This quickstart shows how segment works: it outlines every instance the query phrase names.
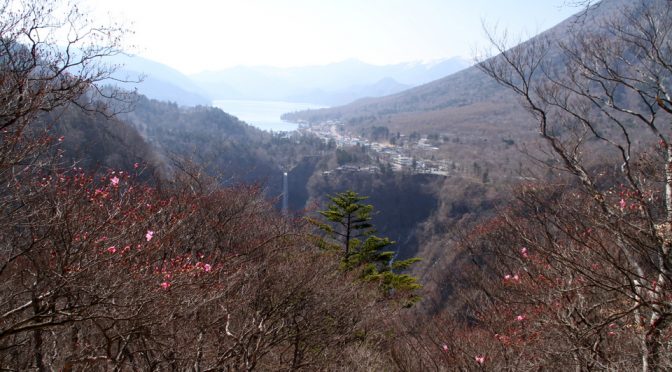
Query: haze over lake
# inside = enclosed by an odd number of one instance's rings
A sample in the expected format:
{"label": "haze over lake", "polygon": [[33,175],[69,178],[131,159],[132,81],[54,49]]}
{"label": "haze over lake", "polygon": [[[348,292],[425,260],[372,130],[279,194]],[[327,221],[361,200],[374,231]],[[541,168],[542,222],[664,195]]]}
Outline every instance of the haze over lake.
{"label": "haze over lake", "polygon": [[297,111],[320,108],[324,106],[307,103],[288,102],[280,101],[263,101],[241,100],[214,100],[213,105],[249,124],[267,131],[292,131],[297,129],[299,125],[281,120],[282,114]]}

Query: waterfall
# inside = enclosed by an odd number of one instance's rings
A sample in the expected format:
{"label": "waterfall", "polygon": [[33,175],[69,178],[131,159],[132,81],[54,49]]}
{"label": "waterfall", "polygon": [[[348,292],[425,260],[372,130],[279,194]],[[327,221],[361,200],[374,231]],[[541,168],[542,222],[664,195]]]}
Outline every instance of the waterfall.
{"label": "waterfall", "polygon": [[283,181],[282,202],[282,213],[287,215],[288,211],[288,174],[287,172],[283,172]]}

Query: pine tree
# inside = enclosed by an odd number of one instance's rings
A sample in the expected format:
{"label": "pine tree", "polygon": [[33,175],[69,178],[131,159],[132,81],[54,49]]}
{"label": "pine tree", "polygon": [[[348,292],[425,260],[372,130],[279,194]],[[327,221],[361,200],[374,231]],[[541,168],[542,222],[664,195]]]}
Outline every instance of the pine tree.
{"label": "pine tree", "polygon": [[416,278],[410,275],[398,273],[421,259],[415,257],[410,259],[394,261],[395,252],[384,249],[396,243],[385,237],[374,236],[375,230],[371,222],[372,218],[373,206],[361,202],[369,198],[352,191],[346,191],[329,197],[331,202],[325,210],[317,212],[326,220],[308,219],[326,235],[316,239],[319,246],[325,249],[337,251],[342,250],[342,266],[344,270],[360,270],[360,279],[367,282],[377,282],[385,296],[403,298],[404,306],[409,306],[418,301],[420,297],[414,292],[421,287]]}
{"label": "pine tree", "polygon": [[355,245],[361,243],[358,239],[373,233],[373,227],[371,223],[371,214],[373,206],[359,203],[368,198],[361,196],[352,191],[347,191],[328,198],[332,201],[325,210],[319,212],[328,222],[322,222],[312,219],[310,221],[326,233],[333,242],[322,241],[323,247],[328,248],[339,249],[343,246],[343,260],[348,260]]}

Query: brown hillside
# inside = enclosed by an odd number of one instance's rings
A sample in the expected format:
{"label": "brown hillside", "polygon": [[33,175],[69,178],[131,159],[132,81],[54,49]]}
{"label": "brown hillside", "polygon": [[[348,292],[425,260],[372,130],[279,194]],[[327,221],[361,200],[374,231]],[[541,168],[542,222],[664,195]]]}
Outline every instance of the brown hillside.
{"label": "brown hillside", "polygon": [[[474,130],[484,130],[486,135],[497,136],[500,132],[523,136],[521,139],[534,135],[533,127],[528,125],[530,118],[512,93],[499,85],[476,66],[474,66],[430,83],[385,97],[362,99],[344,106],[286,114],[287,119],[314,122],[330,120],[339,120],[356,131],[371,126],[387,126],[390,130],[405,133],[416,131],[424,134],[449,132],[454,133],[470,133]],[[580,11],[574,16],[522,44],[521,47],[547,38],[554,44],[548,56],[550,65],[562,69],[564,60],[556,44],[571,43],[572,33],[581,33],[585,28],[595,31],[600,23],[614,15],[617,11],[631,2],[623,0],[605,0],[594,6],[590,12]]]}

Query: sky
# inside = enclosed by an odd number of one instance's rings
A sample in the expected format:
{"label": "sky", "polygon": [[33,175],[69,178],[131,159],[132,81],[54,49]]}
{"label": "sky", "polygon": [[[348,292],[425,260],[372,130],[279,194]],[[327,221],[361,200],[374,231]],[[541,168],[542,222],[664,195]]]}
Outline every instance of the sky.
{"label": "sky", "polygon": [[168,65],[186,74],[217,70],[240,65],[290,67],[327,64],[352,59],[379,65],[416,61],[434,61],[458,56],[469,58],[488,45],[482,25],[486,24],[520,37],[529,37],[554,25],[579,10],[568,5],[569,0],[187,0],[80,0],[79,5],[93,17],[102,21],[112,20],[120,22],[135,32],[127,37],[133,53]]}

